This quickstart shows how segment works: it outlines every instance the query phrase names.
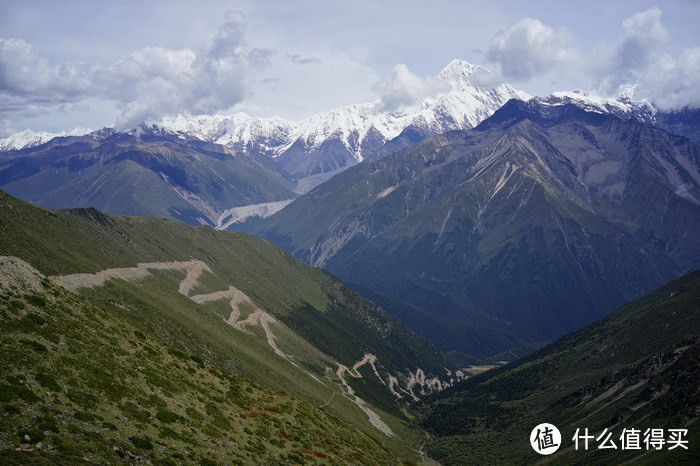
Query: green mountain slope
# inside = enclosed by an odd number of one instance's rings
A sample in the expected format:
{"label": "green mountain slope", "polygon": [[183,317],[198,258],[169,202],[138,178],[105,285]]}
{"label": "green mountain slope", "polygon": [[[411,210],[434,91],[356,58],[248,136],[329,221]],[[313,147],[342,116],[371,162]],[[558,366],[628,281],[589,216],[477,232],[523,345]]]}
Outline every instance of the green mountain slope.
{"label": "green mountain slope", "polygon": [[437,349],[401,325],[399,321],[346,288],[326,272],[305,265],[269,242],[241,233],[218,232],[208,227],[191,227],[178,222],[158,218],[107,216],[94,209],[54,211],[33,206],[1,193],[0,198],[0,254],[17,256],[103,309],[128,321],[146,335],[157,337],[182,352],[196,355],[214,366],[306,400],[356,425],[392,450],[405,455],[416,455],[407,445],[417,445],[416,433],[407,428],[406,403],[450,384],[449,365]]}
{"label": "green mountain slope", "polygon": [[290,199],[296,196],[291,190],[291,182],[249,156],[233,153],[222,146],[188,143],[174,139],[119,135],[99,141],[85,137],[77,141],[73,138],[61,139],[10,158],[0,157],[0,187],[15,196],[49,208],[74,207],[93,207],[109,213],[131,215],[150,215],[176,219],[194,225],[203,224],[216,225],[221,214],[231,207]]}
{"label": "green mountain slope", "polygon": [[19,258],[0,257],[0,324],[3,356],[0,360],[0,461],[4,464],[100,464],[126,462],[166,464],[290,464],[316,461],[395,464],[401,460],[349,424],[308,403],[217,369],[200,358],[163,344],[122,319],[92,304],[89,300],[60,288]]}
{"label": "green mountain slope", "polygon": [[[435,437],[429,445],[429,453],[443,464],[530,463],[546,459],[530,448],[529,437],[532,428],[543,422],[553,423],[562,433],[562,447],[545,460],[559,464],[613,464],[635,459],[642,463],[661,464],[697,464],[700,429],[697,422],[700,406],[700,270],[671,282],[621,307],[602,320],[551,343],[526,358],[472,378],[425,400],[419,408],[425,415],[423,424]],[[689,452],[680,449],[657,451],[622,450],[619,437],[624,429],[688,429]],[[598,450],[592,441],[588,451],[574,449],[573,437],[577,428],[588,429],[597,436],[606,428],[613,432],[618,450]]]}
{"label": "green mountain slope", "polygon": [[483,357],[550,340],[593,321],[621,304],[677,276],[700,267],[700,246],[696,233],[700,225],[700,151],[689,141],[653,127],[607,115],[588,113],[573,106],[547,106],[511,101],[474,130],[435,136],[377,161],[352,167],[293,202],[252,230],[311,264],[324,267],[371,298],[379,297],[387,310],[446,350],[456,350]]}

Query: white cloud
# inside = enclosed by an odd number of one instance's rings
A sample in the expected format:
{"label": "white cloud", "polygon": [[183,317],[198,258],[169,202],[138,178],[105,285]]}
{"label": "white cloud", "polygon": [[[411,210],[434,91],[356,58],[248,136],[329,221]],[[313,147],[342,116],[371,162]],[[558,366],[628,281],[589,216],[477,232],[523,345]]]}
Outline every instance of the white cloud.
{"label": "white cloud", "polygon": [[500,86],[508,81],[500,72],[491,70],[484,68],[479,68],[469,77],[469,81],[475,86],[483,88],[494,88]]}
{"label": "white cloud", "polygon": [[572,46],[572,34],[564,28],[554,29],[533,18],[524,18],[506,30],[501,30],[493,40],[487,52],[486,57],[491,63],[496,64],[504,78],[515,80],[526,80],[559,69],[563,66],[567,66],[576,61],[578,54]]}
{"label": "white cloud", "polygon": [[24,40],[15,38],[5,39],[0,38],[0,102],[4,105],[8,103],[30,103],[63,102],[72,100],[89,89],[89,70],[83,65],[50,66],[46,59],[37,54],[31,45]]}
{"label": "white cloud", "polygon": [[632,86],[636,89],[635,97],[648,100],[665,109],[677,108],[685,106],[700,106],[700,48],[685,48],[676,59],[665,50],[671,37],[662,22],[662,11],[655,6],[647,10],[635,13],[622,21],[617,39],[610,42],[601,42],[587,53],[573,46],[573,34],[564,28],[556,29],[532,18],[524,18],[505,30],[501,30],[493,40],[485,56],[493,73],[476,75],[472,80],[479,85],[493,85],[502,80],[522,83],[551,78],[556,76],[587,82],[590,89],[603,95],[614,96],[622,89]]}
{"label": "white cloud", "polygon": [[90,66],[78,64],[51,65],[25,41],[13,38],[0,40],[0,102],[5,120],[36,105],[78,102],[86,98],[94,97],[113,100],[121,111],[116,123],[119,128],[133,127],[143,121],[160,118],[167,115],[186,112],[196,114],[213,113],[231,108],[249,95],[252,78],[264,68],[272,51],[248,48],[245,41],[245,18],[240,14],[229,13],[208,46],[196,53],[189,49],[173,50],[160,47],[146,47],[109,66]]}
{"label": "white cloud", "polygon": [[638,93],[646,97],[662,109],[667,110],[677,109],[688,106],[700,109],[700,46],[683,50],[677,60],[669,60],[666,66],[658,72],[655,80],[645,80],[640,84]]}
{"label": "white cloud", "polygon": [[663,50],[663,46],[668,40],[668,34],[661,21],[661,11],[656,6],[643,12],[639,12],[623,20],[621,33],[617,42],[613,45],[602,43],[594,49],[587,59],[588,73],[593,77],[596,87],[601,91],[608,94],[614,94],[620,86],[628,84],[640,84],[640,80],[649,80],[649,73],[658,76],[658,72],[665,66],[670,58]]}
{"label": "white cloud", "polygon": [[449,90],[449,86],[446,82],[429,77],[423,78],[411,72],[405,64],[399,64],[394,67],[391,78],[387,80],[381,80],[375,83],[372,88],[380,97],[380,109],[387,111],[391,111],[403,106],[409,106],[417,103],[426,97],[438,94]]}
{"label": "white cloud", "polygon": [[614,94],[624,85],[634,84],[636,88],[636,97],[649,100],[659,107],[666,110],[681,108],[687,106],[700,107],[700,47],[683,49],[676,59],[664,49],[669,40],[669,33],[661,21],[662,11],[655,6],[645,11],[636,13],[623,21],[618,41],[613,45],[602,44],[593,51],[589,58],[589,71],[598,90],[607,94]]}
{"label": "white cloud", "polygon": [[[204,10],[191,2],[92,2],[88,9],[80,2],[47,2],[40,9],[28,2],[2,3],[5,39],[0,39],[0,130],[32,128],[60,131],[76,124],[93,127],[113,123],[117,113],[121,127],[169,113],[246,111],[256,115],[301,118],[342,105],[369,101],[379,93],[386,108],[413,102],[434,92],[429,79],[420,78],[440,69],[452,58],[463,57],[487,66],[492,73],[475,73],[470,82],[488,88],[507,81],[534,94],[579,87],[610,95],[625,83],[637,83],[637,97],[652,100],[663,106],[698,105],[697,49],[687,47],[699,46],[693,20],[700,10],[696,2],[666,2],[662,10],[655,8],[633,14],[636,3],[605,0],[542,10],[542,16],[516,21],[535,12],[529,2],[509,2],[508,9],[486,0],[471,8],[452,8],[449,2],[404,4],[367,2],[340,5],[335,2],[320,2],[311,9],[278,2],[236,2],[246,12],[250,28],[240,15],[230,15],[218,31],[216,26],[231,2],[212,0]],[[390,64],[406,63],[418,76],[407,70],[390,72]],[[488,38],[504,24],[512,25],[501,30],[489,44]],[[391,34],[385,26],[399,14],[401,21],[393,21]],[[256,49],[252,46],[273,47],[277,53]],[[90,108],[81,110],[74,104],[88,102]],[[155,16],[161,19],[156,28],[150,23]]]}

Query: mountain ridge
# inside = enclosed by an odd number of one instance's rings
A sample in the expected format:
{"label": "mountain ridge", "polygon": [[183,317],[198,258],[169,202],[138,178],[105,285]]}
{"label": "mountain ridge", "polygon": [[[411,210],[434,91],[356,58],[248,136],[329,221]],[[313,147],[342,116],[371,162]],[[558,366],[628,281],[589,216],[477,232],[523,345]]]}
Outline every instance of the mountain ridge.
{"label": "mountain ridge", "polygon": [[234,155],[229,148],[201,142],[172,141],[166,138],[151,136],[136,137],[124,134],[113,134],[103,138],[60,138],[32,149],[29,154],[0,159],[0,187],[14,195],[47,207],[94,207],[116,214],[139,214],[174,218],[190,224],[202,224],[217,225],[224,213],[232,207],[287,200],[297,196],[292,190],[292,182],[271,170],[257,159],[243,154]]}
{"label": "mountain ridge", "polygon": [[[426,325],[426,315],[415,315],[409,325],[446,349],[457,349],[484,357],[514,347],[509,328],[528,331],[523,343],[554,338],[557,326],[571,330],[649,289],[700,264],[694,231],[700,223],[698,170],[700,163],[699,149],[688,140],[632,119],[624,121],[610,114],[588,112],[573,104],[555,106],[512,100],[473,130],[452,132],[430,138],[377,161],[352,167],[289,204],[286,208],[258,224],[252,231],[273,241],[309,263],[326,268],[360,289],[402,300],[443,318]],[[536,328],[540,319],[548,330],[547,337]],[[498,343],[490,349],[478,346],[487,340]],[[512,320],[522,311],[532,318]],[[399,305],[391,310],[406,319]],[[465,324],[457,330],[455,319]],[[544,308],[554,312],[544,317]]]}

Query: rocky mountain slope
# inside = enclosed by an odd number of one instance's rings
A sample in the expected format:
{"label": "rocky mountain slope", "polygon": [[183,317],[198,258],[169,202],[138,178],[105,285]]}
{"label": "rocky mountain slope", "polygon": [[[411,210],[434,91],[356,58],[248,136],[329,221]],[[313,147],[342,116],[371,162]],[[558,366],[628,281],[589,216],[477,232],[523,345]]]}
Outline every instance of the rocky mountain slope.
{"label": "rocky mountain slope", "polygon": [[353,167],[301,197],[253,230],[313,265],[325,267],[382,304],[410,326],[443,347],[483,357],[523,345],[546,341],[593,321],[623,303],[676,276],[700,266],[700,248],[695,233],[700,226],[700,157],[698,147],[686,139],[635,120],[622,120],[610,114],[586,111],[574,104],[551,105],[534,100],[527,102],[512,100],[474,130],[434,136],[380,160]]}
{"label": "rocky mountain slope", "polygon": [[98,137],[94,136],[57,138],[41,146],[0,157],[0,187],[13,195],[46,207],[93,207],[117,214],[161,216],[176,219],[191,224],[217,225],[226,210],[238,206],[287,200],[297,196],[291,191],[292,183],[248,155],[234,154],[223,146],[143,135],[139,137],[106,131]]}
{"label": "rocky mountain slope", "polygon": [[[508,463],[524,464],[545,460],[560,464],[619,464],[631,461],[643,464],[696,464],[700,458],[696,446],[700,439],[698,421],[700,402],[700,272],[694,272],[671,282],[638,299],[624,305],[602,320],[553,342],[528,357],[475,377],[431,397],[421,404],[424,426],[435,436],[427,448],[432,456],[443,464]],[[561,432],[561,447],[551,456],[541,457],[530,447],[529,436],[533,428],[543,422],[554,424]],[[624,447],[620,438],[624,429],[636,429],[639,437],[639,449]],[[683,437],[688,450],[667,443],[671,429],[688,429]],[[659,449],[649,448],[647,429],[663,429],[663,443]],[[583,436],[586,428],[593,437],[585,450],[582,438],[577,451],[573,439],[578,428]],[[610,433],[617,449],[598,449],[604,437],[596,440],[605,429]]]}

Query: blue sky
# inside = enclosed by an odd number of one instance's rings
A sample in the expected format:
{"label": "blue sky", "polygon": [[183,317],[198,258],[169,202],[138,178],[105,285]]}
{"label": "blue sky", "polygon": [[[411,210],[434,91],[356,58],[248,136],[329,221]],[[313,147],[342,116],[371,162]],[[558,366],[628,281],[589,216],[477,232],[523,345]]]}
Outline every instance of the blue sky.
{"label": "blue sky", "polygon": [[669,108],[700,104],[700,27],[700,2],[693,0],[663,1],[452,1],[204,1],[1,1],[0,10],[0,136],[23,129],[58,131],[78,125],[94,128],[114,124],[126,126],[176,113],[230,113],[238,110],[255,115],[297,119],[338,106],[383,98],[378,84],[408,85],[397,79],[398,66],[424,79],[434,75],[455,57],[491,68],[492,72],[480,82],[485,85],[507,82],[536,96],[577,87],[613,96],[621,84],[638,84],[637,96]]}

